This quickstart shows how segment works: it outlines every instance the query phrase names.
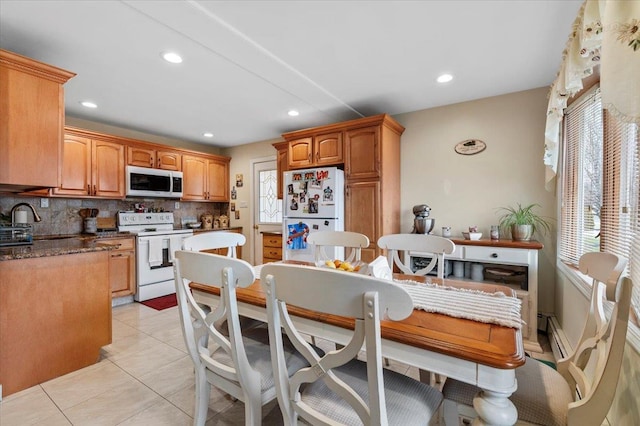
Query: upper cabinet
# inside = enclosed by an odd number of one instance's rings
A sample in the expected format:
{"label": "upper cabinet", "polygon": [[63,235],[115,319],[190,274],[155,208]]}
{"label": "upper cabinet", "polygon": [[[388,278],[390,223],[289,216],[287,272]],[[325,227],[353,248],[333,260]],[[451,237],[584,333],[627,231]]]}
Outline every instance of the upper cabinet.
{"label": "upper cabinet", "polygon": [[183,200],[218,202],[229,202],[229,166],[230,158],[217,156],[182,155],[183,187]]}
{"label": "upper cabinet", "polygon": [[127,147],[127,164],[134,166],[147,167],[167,170],[178,171],[182,171],[182,156],[179,152],[166,149],[157,149],[153,146],[147,145],[131,145]]}
{"label": "upper cabinet", "polygon": [[77,129],[67,128],[64,138],[61,185],[53,189],[53,195],[66,196],[112,198],[124,198],[126,194],[125,187],[125,146],[120,143],[99,138],[94,134]]}
{"label": "upper cabinet", "polygon": [[284,182],[284,172],[289,170],[288,165],[288,142],[280,142],[272,144],[277,151],[277,199],[283,199],[283,187],[282,182]]}
{"label": "upper cabinet", "polygon": [[[278,152],[278,178],[282,176],[282,172],[289,169],[322,166],[333,166],[344,167],[345,175],[345,230],[366,234],[371,242],[370,246],[362,251],[363,260],[369,262],[382,254],[376,243],[380,236],[400,232],[400,141],[404,128],[392,118],[385,114],[287,133],[282,135],[286,142],[272,144]],[[278,197],[282,198],[282,183],[278,184]]]}
{"label": "upper cabinet", "polygon": [[288,167],[291,169],[322,166],[328,166],[341,164],[344,160],[343,139],[343,132],[339,131],[338,132],[320,133],[313,133],[308,136],[301,137],[300,132],[296,132],[283,135],[288,143]]}
{"label": "upper cabinet", "polygon": [[60,175],[59,165],[61,157],[64,120],[64,97],[63,84],[76,74],[0,49],[0,191],[16,192],[38,188],[58,186]]}

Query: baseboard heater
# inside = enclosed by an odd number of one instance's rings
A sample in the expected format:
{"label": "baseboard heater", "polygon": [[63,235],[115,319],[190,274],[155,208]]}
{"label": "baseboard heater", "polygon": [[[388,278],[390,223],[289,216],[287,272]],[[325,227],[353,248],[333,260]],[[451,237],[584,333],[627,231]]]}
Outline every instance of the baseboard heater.
{"label": "baseboard heater", "polygon": [[548,320],[548,331],[549,341],[554,357],[556,361],[566,357],[569,353],[571,346],[568,341],[558,322],[557,318],[554,316],[550,316]]}

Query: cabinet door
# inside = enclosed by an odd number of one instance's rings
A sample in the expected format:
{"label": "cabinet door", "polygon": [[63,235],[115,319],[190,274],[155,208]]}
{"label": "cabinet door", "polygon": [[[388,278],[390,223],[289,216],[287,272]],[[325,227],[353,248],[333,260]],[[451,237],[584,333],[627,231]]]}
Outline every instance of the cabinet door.
{"label": "cabinet door", "polygon": [[310,137],[289,141],[288,158],[288,163],[290,168],[296,168],[309,167],[313,165],[313,139]]}
{"label": "cabinet door", "polygon": [[151,149],[136,147],[129,146],[127,150],[127,164],[129,165],[143,167],[154,167],[156,160],[156,154],[155,150]]}
{"label": "cabinet door", "polygon": [[112,198],[124,198],[126,193],[125,188],[125,162],[124,145],[120,144],[97,140],[93,141],[92,154],[92,168],[93,182],[92,195],[101,197]]}
{"label": "cabinet door", "polygon": [[176,152],[166,151],[156,151],[157,162],[156,167],[159,169],[169,170],[176,171],[181,171],[182,163],[181,159],[182,155]]}
{"label": "cabinet door", "polygon": [[380,130],[379,126],[369,127],[345,131],[346,145],[345,179],[370,179],[380,177]]}
{"label": "cabinet door", "polygon": [[109,277],[112,297],[120,297],[134,294],[135,290],[135,252],[132,250],[118,250],[110,253],[109,268]]}
{"label": "cabinet door", "polygon": [[345,230],[364,234],[370,239],[370,247],[362,250],[362,260],[369,263],[379,255],[379,250],[377,247],[377,240],[380,236],[380,219],[379,214],[380,210],[380,183],[377,181],[364,181],[366,182],[347,183],[346,188],[345,213]]}
{"label": "cabinet door", "polygon": [[283,192],[284,172],[288,170],[288,145],[285,141],[285,143],[274,144],[277,150],[277,199],[283,199]]}
{"label": "cabinet door", "polygon": [[211,159],[208,159],[208,188],[207,199],[211,201],[229,201],[229,174],[228,163]]}
{"label": "cabinet door", "polygon": [[53,189],[53,194],[58,195],[68,195],[87,196],[91,194],[91,163],[92,159],[91,150],[92,143],[90,139],[72,135],[65,135],[64,138],[62,167],[61,186]]}
{"label": "cabinet door", "polygon": [[187,200],[205,200],[208,182],[207,181],[207,159],[200,157],[184,155],[182,160],[183,178],[183,195],[182,199]]}
{"label": "cabinet door", "polygon": [[318,135],[314,137],[315,165],[321,166],[328,165],[334,165],[343,163],[343,136],[342,132],[335,132],[333,133]]}

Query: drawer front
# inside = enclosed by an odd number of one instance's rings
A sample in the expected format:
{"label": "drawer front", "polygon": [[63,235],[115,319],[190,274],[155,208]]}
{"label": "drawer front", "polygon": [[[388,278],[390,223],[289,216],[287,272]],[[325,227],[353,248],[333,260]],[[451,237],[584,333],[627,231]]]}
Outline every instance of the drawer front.
{"label": "drawer front", "polygon": [[266,258],[277,260],[282,260],[282,247],[264,247],[263,250],[263,257]]}
{"label": "drawer front", "polygon": [[529,258],[527,250],[508,248],[482,247],[476,246],[465,246],[464,259],[485,262],[517,264],[528,265]]}
{"label": "drawer front", "polygon": [[276,236],[270,235],[264,235],[263,238],[263,246],[266,247],[282,247],[282,238],[280,235]]}
{"label": "drawer front", "polygon": [[120,244],[120,247],[116,250],[133,250],[135,246],[135,239],[133,238],[124,238],[120,239],[102,239],[98,241],[101,243],[113,245]]}

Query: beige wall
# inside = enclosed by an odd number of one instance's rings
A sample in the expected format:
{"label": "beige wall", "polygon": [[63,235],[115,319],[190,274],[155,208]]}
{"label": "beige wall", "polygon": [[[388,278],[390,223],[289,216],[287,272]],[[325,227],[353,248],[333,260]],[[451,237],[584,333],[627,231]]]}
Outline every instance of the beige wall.
{"label": "beige wall", "polygon": [[[244,235],[248,238],[242,253],[243,259],[255,264],[261,263],[261,258],[257,262],[253,260],[254,246],[254,235],[252,227],[253,223],[252,217],[254,208],[252,185],[252,161],[259,159],[276,159],[276,151],[272,144],[280,141],[279,139],[271,140],[247,144],[223,150],[222,155],[228,156],[232,158],[230,165],[230,179],[232,188],[235,184],[237,174],[242,174],[244,182],[242,187],[236,188],[237,194],[237,200],[231,200],[231,203],[236,203],[236,208],[240,213],[240,219],[236,221],[234,212],[230,212],[230,223],[234,226],[242,226]],[[247,202],[247,208],[239,208],[242,202]]]}
{"label": "beige wall", "polygon": [[[436,219],[434,233],[440,234],[442,226],[452,226],[452,235],[461,238],[461,232],[471,225],[477,225],[484,236],[488,236],[490,225],[498,223],[499,215],[497,208],[510,205],[537,203],[543,207],[538,211],[545,216],[555,217],[556,207],[555,194],[546,191],[544,185],[543,145],[548,88],[531,90],[403,114],[393,117],[407,129],[402,136],[401,161],[401,232],[411,232],[413,219],[412,206],[425,203],[432,208],[431,217]],[[539,311],[553,312],[555,261],[555,233],[545,238],[536,237],[546,245],[539,256]],[[457,154],[454,150],[456,143],[468,139],[480,139],[486,143],[486,150],[478,154],[467,156]]]}

